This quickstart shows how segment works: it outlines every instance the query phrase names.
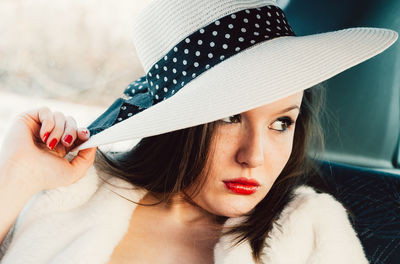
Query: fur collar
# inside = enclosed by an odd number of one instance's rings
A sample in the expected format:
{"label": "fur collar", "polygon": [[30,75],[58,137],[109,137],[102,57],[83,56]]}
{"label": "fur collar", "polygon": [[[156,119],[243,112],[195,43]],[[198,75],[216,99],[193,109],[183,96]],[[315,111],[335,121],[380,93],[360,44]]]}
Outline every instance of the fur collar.
{"label": "fur collar", "polygon": [[[86,176],[74,184],[69,186],[41,192],[32,198],[23,210],[1,246],[0,257],[2,264],[14,264],[21,263],[28,264],[51,263],[63,264],[76,263],[107,263],[113,251],[128,229],[131,214],[136,205],[114,194],[111,190],[116,191],[130,200],[138,201],[146,194],[145,190],[131,191],[132,185],[118,178],[100,175],[118,188],[103,183],[92,166]],[[263,252],[263,263],[326,263],[368,263],[359,240],[348,219],[346,211],[341,204],[328,194],[318,194],[311,187],[303,185],[295,189],[295,197],[284,209],[279,219],[275,222]],[[230,237],[221,237],[214,249],[215,264],[230,263],[254,263],[249,243],[245,242],[233,248]],[[225,224],[226,228],[244,220],[240,217],[229,219]]]}

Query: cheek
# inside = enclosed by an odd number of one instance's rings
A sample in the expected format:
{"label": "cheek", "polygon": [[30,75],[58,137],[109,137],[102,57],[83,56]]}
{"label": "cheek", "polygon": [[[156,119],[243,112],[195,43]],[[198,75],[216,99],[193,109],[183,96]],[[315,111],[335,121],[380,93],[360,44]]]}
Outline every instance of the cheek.
{"label": "cheek", "polygon": [[266,193],[270,189],[286,165],[290,157],[292,151],[293,141],[293,133],[289,132],[284,133],[286,134],[278,134],[271,138],[264,146],[264,162],[263,169],[259,171],[258,175],[264,175],[265,183],[267,187]]}
{"label": "cheek", "polygon": [[268,150],[265,151],[267,152],[265,155],[266,162],[265,163],[267,167],[274,168],[274,171],[282,171],[289,159],[292,151],[293,143],[293,135],[288,133],[287,135],[281,135],[277,140],[273,142]]}

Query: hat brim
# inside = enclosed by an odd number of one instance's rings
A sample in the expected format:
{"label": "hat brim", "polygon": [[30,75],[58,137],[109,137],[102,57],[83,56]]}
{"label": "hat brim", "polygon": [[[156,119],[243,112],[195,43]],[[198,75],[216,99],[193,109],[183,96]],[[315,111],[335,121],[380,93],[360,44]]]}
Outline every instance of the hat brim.
{"label": "hat brim", "polygon": [[75,150],[79,150],[126,140],[137,139],[161,134],[214,121],[229,116],[247,111],[260,106],[265,105],[311,87],[382,52],[394,43],[399,36],[395,31],[377,28],[351,28],[342,30],[305,36],[286,36],[263,42],[243,51],[213,67],[194,79],[173,96],[93,136]]}

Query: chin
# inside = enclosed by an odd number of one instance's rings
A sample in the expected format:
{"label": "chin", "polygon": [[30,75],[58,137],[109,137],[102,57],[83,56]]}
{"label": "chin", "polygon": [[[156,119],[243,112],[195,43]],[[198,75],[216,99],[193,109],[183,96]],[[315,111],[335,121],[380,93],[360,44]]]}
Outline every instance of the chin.
{"label": "chin", "polygon": [[248,202],[250,201],[241,199],[230,199],[230,202],[221,203],[222,206],[215,207],[213,208],[214,214],[221,216],[223,216],[233,218],[242,216],[249,213],[255,206],[256,205]]}
{"label": "chin", "polygon": [[244,209],[228,210],[225,210],[219,214],[219,215],[227,217],[232,218],[240,217],[249,213],[253,208],[248,208]]}
{"label": "chin", "polygon": [[226,214],[223,216],[230,218],[235,218],[240,217],[246,214],[247,212],[245,213],[236,213]]}

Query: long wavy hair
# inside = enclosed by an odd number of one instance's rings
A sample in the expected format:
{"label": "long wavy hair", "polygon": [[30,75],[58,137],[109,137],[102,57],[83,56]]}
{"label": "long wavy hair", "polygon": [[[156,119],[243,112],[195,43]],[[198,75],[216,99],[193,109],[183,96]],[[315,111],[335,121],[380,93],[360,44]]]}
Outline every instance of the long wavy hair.
{"label": "long wavy hair", "polygon": [[[96,154],[95,165],[97,169],[130,182],[135,186],[144,188],[160,199],[158,203],[169,202],[172,196],[176,194],[183,194],[186,200],[192,204],[196,205],[192,199],[201,189],[205,181],[200,179],[199,175],[207,175],[213,154],[211,150],[218,121],[141,139],[131,150],[121,153],[106,153],[98,150]],[[304,91],[300,113],[296,122],[293,146],[290,158],[284,168],[268,193],[246,216],[245,221],[227,231],[223,235],[234,234],[235,246],[247,239],[251,245],[253,258],[257,263],[261,263],[262,250],[266,246],[265,241],[271,228],[283,209],[293,198],[293,189],[302,184],[309,184],[321,192],[329,192],[319,176],[315,155],[323,150],[323,136],[319,114],[323,108],[325,93],[322,85],[318,85]],[[221,216],[214,216],[217,224],[222,224],[229,218]],[[194,191],[190,193],[185,192],[189,186],[195,186]],[[138,204],[139,201],[131,201]]]}

